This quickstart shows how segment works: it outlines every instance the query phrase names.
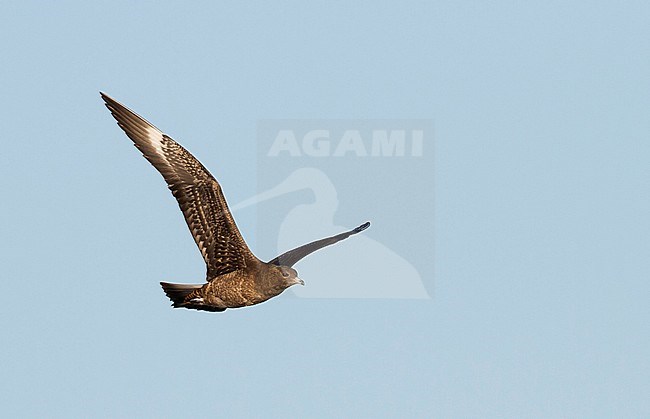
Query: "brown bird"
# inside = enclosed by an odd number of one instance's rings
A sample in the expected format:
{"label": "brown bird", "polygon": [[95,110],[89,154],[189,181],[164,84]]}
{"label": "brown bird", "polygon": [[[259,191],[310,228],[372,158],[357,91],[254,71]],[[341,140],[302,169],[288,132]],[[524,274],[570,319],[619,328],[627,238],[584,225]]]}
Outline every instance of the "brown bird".
{"label": "brown bird", "polygon": [[175,308],[180,307],[205,311],[220,312],[230,308],[249,306],[263,302],[279,294],[292,285],[304,283],[292,266],[310,253],[340,241],[369,227],[367,222],[352,230],[306,244],[285,253],[268,262],[261,261],[251,252],[241,235],[229,210],[219,183],[195,157],[171,138],[141,117],[104,93],[99,93],[119,125],[151,164],[161,173],[173,195],[177,200],[192,235],[207,265],[206,284],[176,284],[161,282],[161,286]]}

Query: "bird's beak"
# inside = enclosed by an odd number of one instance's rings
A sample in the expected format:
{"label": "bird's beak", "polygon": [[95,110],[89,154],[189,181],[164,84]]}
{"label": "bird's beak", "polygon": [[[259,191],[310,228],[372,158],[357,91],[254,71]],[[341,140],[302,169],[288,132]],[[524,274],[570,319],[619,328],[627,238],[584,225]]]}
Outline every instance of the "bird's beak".
{"label": "bird's beak", "polygon": [[297,277],[295,279],[295,284],[299,284],[304,286],[305,284],[303,280]]}

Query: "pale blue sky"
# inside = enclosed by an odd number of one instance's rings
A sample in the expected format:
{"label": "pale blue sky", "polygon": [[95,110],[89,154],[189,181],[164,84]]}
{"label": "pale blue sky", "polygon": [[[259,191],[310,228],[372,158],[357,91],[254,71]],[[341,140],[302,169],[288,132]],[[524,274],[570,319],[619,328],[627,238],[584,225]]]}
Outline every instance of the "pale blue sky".
{"label": "pale blue sky", "polygon": [[[394,2],[391,6],[374,2],[198,2],[5,2],[0,3],[0,111],[4,192],[0,201],[1,275],[4,295],[0,316],[0,404],[5,417],[292,417],[650,417],[650,246],[650,135],[650,6],[645,2]],[[415,217],[434,234],[413,245],[430,251],[408,253],[417,267],[424,258],[433,271],[422,274],[431,300],[302,299],[286,294],[259,306],[217,314],[172,310],[158,286],[159,280],[191,282],[203,277],[203,264],[172,198],[158,174],[137,154],[102,104],[97,91],[104,90],[147,117],[193,151],[222,182],[230,203],[240,202],[257,192],[256,125],[262,119],[430,119],[435,123],[435,175],[415,187],[396,171],[385,192],[417,195],[421,187],[433,188],[436,215],[404,211],[404,217]],[[373,218],[362,211],[379,203],[360,191],[342,226],[373,219],[367,237],[402,246],[398,218]],[[254,248],[257,229],[254,211],[237,217],[243,233]]]}

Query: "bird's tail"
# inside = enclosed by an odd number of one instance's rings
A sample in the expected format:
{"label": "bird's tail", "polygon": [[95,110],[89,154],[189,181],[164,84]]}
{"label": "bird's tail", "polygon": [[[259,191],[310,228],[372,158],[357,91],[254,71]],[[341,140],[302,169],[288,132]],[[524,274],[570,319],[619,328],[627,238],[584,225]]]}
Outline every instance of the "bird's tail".
{"label": "bird's tail", "polygon": [[194,290],[202,288],[203,285],[199,284],[176,284],[161,282],[160,284],[168,298],[172,301],[174,307],[182,307],[186,297]]}

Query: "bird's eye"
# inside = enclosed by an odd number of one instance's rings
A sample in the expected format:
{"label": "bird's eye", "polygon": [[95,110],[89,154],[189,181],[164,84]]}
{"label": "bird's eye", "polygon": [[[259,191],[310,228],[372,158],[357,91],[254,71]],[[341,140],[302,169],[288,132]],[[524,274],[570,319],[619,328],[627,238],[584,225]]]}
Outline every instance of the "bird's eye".
{"label": "bird's eye", "polygon": [[282,276],[285,278],[289,277],[290,275],[288,272],[284,271],[282,271]]}

